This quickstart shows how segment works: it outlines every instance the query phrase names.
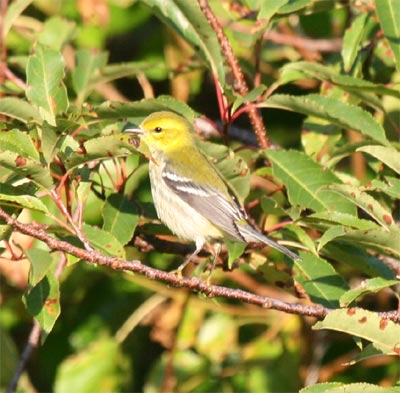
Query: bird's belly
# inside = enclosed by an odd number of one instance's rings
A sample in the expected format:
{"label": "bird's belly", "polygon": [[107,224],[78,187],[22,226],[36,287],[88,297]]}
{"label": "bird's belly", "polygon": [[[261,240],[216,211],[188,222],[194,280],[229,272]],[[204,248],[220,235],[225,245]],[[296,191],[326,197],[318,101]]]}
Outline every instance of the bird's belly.
{"label": "bird's belly", "polygon": [[215,226],[211,223],[177,195],[166,185],[161,176],[161,172],[160,168],[150,168],[150,174],[152,182],[152,195],[155,207],[159,218],[169,229],[179,237],[183,239],[195,241],[199,239],[206,241],[214,239],[219,239],[223,237],[223,233]]}

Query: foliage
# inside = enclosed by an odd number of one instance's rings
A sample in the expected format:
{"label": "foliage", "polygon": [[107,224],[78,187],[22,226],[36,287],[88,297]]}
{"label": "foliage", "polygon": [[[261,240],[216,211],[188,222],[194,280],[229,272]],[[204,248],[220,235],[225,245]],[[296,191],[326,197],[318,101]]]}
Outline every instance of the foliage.
{"label": "foliage", "polygon": [[[302,260],[294,263],[273,250],[248,247],[245,254],[232,243],[222,253],[226,268],[214,271],[211,283],[299,305],[299,316],[236,302],[234,296],[212,300],[141,276],[90,265],[76,255],[48,247],[44,242],[20,235],[14,226],[0,220],[2,291],[1,340],[2,388],[10,382],[34,317],[43,332],[41,342],[18,386],[19,391],[89,391],[256,391],[351,392],[380,391],[399,382],[400,331],[398,309],[400,242],[399,216],[400,56],[399,8],[394,0],[346,2],[304,0],[209,2],[213,13],[225,30],[222,36],[206,16],[206,1],[163,0],[121,1],[46,1],[15,0],[1,11],[0,106],[0,209],[31,227],[33,235],[41,228],[54,238],[82,248],[122,259],[136,259],[163,271],[174,269],[190,251],[189,245],[176,239],[157,221],[147,178],[147,161],[123,132],[127,124],[138,124],[148,113],[166,109],[181,113],[194,123],[203,140],[198,144],[233,185],[258,224],[288,246],[299,249]],[[204,252],[194,273],[200,277],[210,257]],[[249,124],[246,113],[257,107],[263,118],[260,124],[256,113]],[[309,309],[327,312],[318,319],[306,317]]]}

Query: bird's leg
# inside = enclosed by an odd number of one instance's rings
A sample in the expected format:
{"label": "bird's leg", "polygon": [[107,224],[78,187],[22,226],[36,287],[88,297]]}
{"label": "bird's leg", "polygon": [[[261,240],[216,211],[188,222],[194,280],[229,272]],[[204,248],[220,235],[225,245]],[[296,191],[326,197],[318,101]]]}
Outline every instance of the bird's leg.
{"label": "bird's leg", "polygon": [[196,239],[196,248],[194,252],[176,269],[171,272],[179,276],[182,276],[182,272],[186,266],[190,263],[192,259],[198,255],[198,254],[202,249],[205,243],[205,240],[203,239]]}
{"label": "bird's leg", "polygon": [[210,244],[208,244],[208,246],[210,250],[213,255],[213,260],[208,274],[206,280],[207,284],[210,284],[210,279],[213,272],[216,267],[219,255],[222,247],[220,243],[216,243],[215,242],[214,247]]}

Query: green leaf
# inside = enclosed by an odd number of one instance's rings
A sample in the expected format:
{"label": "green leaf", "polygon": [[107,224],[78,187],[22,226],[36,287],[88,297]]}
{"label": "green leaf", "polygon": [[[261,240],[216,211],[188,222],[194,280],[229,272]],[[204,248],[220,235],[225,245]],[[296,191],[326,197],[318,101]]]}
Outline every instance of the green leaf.
{"label": "green leaf", "polygon": [[46,189],[50,189],[53,184],[53,180],[49,172],[49,170],[42,165],[37,161],[33,160],[29,158],[22,157],[18,153],[10,151],[6,151],[4,152],[0,152],[0,165],[12,170],[23,178],[31,180],[36,184]]}
{"label": "green leaf", "polygon": [[198,49],[211,68],[213,75],[217,77],[218,82],[222,84],[221,88],[223,89],[225,82],[224,61],[216,34],[205,17],[197,2],[182,0],[145,0],[144,3],[150,7],[162,20],[190,43],[193,47]]}
{"label": "green leaf", "polygon": [[27,123],[32,120],[41,123],[42,119],[38,111],[30,104],[25,100],[20,99],[15,97],[6,97],[0,99],[0,113],[7,116],[18,120],[24,123]]}
{"label": "green leaf", "polygon": [[358,53],[361,48],[361,41],[364,35],[366,25],[369,15],[365,13],[362,13],[355,18],[351,23],[349,28],[346,31],[344,35],[342,50],[341,54],[343,61],[344,69],[346,72],[350,72]]}
{"label": "green leaf", "polygon": [[346,91],[359,94],[363,92],[373,93],[377,95],[387,95],[400,98],[400,91],[390,88],[383,84],[379,84],[349,75],[345,75],[338,73],[330,67],[322,64],[304,61],[300,61],[298,62],[288,63],[281,68],[280,73],[279,83],[282,84],[297,80],[311,77],[321,81],[325,81],[341,88]]}
{"label": "green leaf", "polygon": [[364,393],[396,393],[398,388],[383,387],[367,383],[358,383],[344,384],[340,382],[330,382],[326,383],[318,383],[307,387],[300,390],[300,393]]}
{"label": "green leaf", "polygon": [[299,282],[314,303],[323,305],[330,308],[335,308],[339,306],[339,300],[346,291],[348,289],[346,284],[331,265],[326,260],[307,253],[302,252],[301,255],[302,260],[299,262],[295,262],[295,280]]}
{"label": "green leaf", "polygon": [[127,244],[132,238],[138,222],[139,218],[137,206],[124,195],[118,193],[114,193],[109,196],[105,202],[102,209],[103,223],[103,230],[109,232],[123,245]]}
{"label": "green leaf", "polygon": [[364,247],[357,246],[355,243],[341,241],[327,244],[323,250],[323,255],[350,266],[357,271],[360,271],[371,277],[379,276],[388,279],[394,279],[396,274],[381,260],[375,256],[368,253]]}
{"label": "green leaf", "polygon": [[19,154],[20,156],[33,159],[34,160],[39,161],[40,158],[37,149],[32,140],[28,134],[15,129],[0,133],[0,142],[1,150],[6,151],[11,151]]}
{"label": "green leaf", "polygon": [[388,231],[384,229],[372,229],[370,230],[352,230],[347,232],[341,239],[351,243],[360,245],[368,249],[376,251],[385,255],[392,256],[396,258],[400,258],[400,230],[394,230]]}
{"label": "green leaf", "polygon": [[340,299],[340,303],[341,307],[347,306],[359,297],[371,292],[375,293],[385,288],[399,284],[399,281],[395,280],[387,280],[383,278],[379,277],[376,277],[362,281],[359,285],[360,288],[355,288],[348,291],[342,295]]}
{"label": "green leaf", "polygon": [[55,127],[56,124],[56,115],[61,112],[66,110],[68,106],[68,101],[67,92],[63,82],[64,74],[64,60],[59,52],[37,43],[35,51],[29,58],[27,66],[27,85],[26,95],[32,104],[38,107],[39,112],[44,120]]}
{"label": "green leaf", "polygon": [[228,251],[228,268],[231,269],[235,261],[239,260],[238,259],[243,253],[247,245],[247,244],[242,242],[238,242],[226,241],[225,243],[227,247]]}
{"label": "green leaf", "polygon": [[213,361],[214,362],[219,362],[223,360],[226,355],[230,353],[237,340],[237,328],[236,324],[231,317],[225,314],[215,314],[208,318],[202,325],[197,336],[196,347],[197,351]]}
{"label": "green leaf", "polygon": [[63,159],[65,166],[69,171],[76,167],[90,162],[110,159],[114,157],[125,155],[129,152],[133,154],[136,154],[134,147],[129,144],[119,135],[108,135],[95,138],[89,140],[83,144],[83,150],[76,151],[70,154],[67,158]]}
{"label": "green leaf", "polygon": [[67,42],[71,39],[75,31],[75,23],[57,16],[55,16],[46,20],[44,24],[43,29],[38,36],[38,42],[44,46],[53,49],[57,51],[62,51]]}
{"label": "green leaf", "polygon": [[365,212],[377,221],[380,225],[388,230],[392,228],[397,228],[397,227],[390,212],[385,208],[375,199],[371,196],[365,192],[363,192],[357,187],[349,185],[339,184],[335,184],[326,187],[331,191],[336,192],[351,201],[355,204]]}
{"label": "green leaf", "polygon": [[369,137],[383,145],[391,146],[385,135],[384,129],[373,117],[370,113],[355,105],[349,104],[334,98],[313,94],[302,96],[295,96],[279,94],[275,94],[264,102],[258,105],[264,107],[280,108],[297,112],[323,119],[333,123],[340,127],[357,131],[364,135]]}
{"label": "green leaf", "polygon": [[400,179],[394,178],[395,177],[386,176],[383,181],[377,179],[373,179],[370,184],[368,184],[365,188],[366,191],[374,191],[374,190],[385,193],[391,197],[398,199],[400,199]]}
{"label": "green leaf", "polygon": [[250,92],[243,96],[238,96],[233,103],[231,109],[231,113],[234,114],[239,107],[243,104],[247,102],[253,102],[257,100],[265,91],[267,86],[263,85],[259,85],[250,91]]}
{"label": "green leaf", "polygon": [[106,65],[108,58],[108,54],[104,52],[98,53],[88,50],[78,50],[76,53],[76,64],[75,68],[72,73],[72,77],[73,87],[78,96],[79,102],[83,102],[90,91],[91,86],[89,86],[90,82],[94,75],[98,70]]}
{"label": "green leaf", "polygon": [[144,74],[150,78],[156,70],[160,74],[167,78],[168,70],[164,62],[158,62],[150,61],[148,62],[129,62],[105,65],[104,67],[99,70],[99,72],[95,73],[90,80],[89,87],[93,88],[96,84],[109,82],[118,79],[131,76],[135,76],[139,74]]}
{"label": "green leaf", "polygon": [[6,13],[3,24],[2,33],[3,37],[6,37],[14,22],[19,16],[33,1],[34,0],[15,0],[7,7],[6,8]]}
{"label": "green leaf", "polygon": [[38,198],[33,195],[31,195],[23,188],[19,187],[15,187],[5,183],[0,183],[0,204],[5,205],[25,208],[38,211],[45,213],[48,213],[48,210],[45,204]]}
{"label": "green leaf", "polygon": [[269,150],[264,153],[271,161],[273,165],[273,174],[280,179],[287,189],[290,203],[295,206],[299,206],[303,209],[311,209],[316,212],[321,211],[338,211],[355,215],[355,206],[347,201],[342,197],[337,198],[334,193],[327,190],[322,190],[321,188],[328,185],[342,182],[330,171],[325,169],[305,154],[297,151],[275,151]]}
{"label": "green leaf", "polygon": [[37,320],[45,334],[48,335],[51,331],[60,313],[60,301],[59,282],[55,277],[53,272],[49,272],[40,282],[26,293],[24,295],[24,302],[29,313]]}
{"label": "green leaf", "polygon": [[127,364],[127,360],[123,358],[122,354],[115,339],[106,337],[101,337],[96,341],[92,342],[89,347],[77,353],[71,355],[64,360],[58,368],[54,388],[54,393],[68,393],[73,391],[83,393],[121,391],[121,376],[124,363]]}
{"label": "green leaf", "polygon": [[386,38],[387,39],[392,50],[394,55],[394,62],[397,68],[398,72],[400,72],[400,26],[399,22],[400,18],[400,8],[397,0],[376,0],[375,3],[377,14],[382,28]]}
{"label": "green leaf", "polygon": [[307,217],[309,219],[319,219],[331,223],[340,224],[345,226],[354,228],[359,229],[367,229],[378,228],[377,224],[371,220],[361,219],[353,215],[348,214],[335,211],[323,211],[316,213],[312,214]]}
{"label": "green leaf", "polygon": [[348,309],[342,309],[334,310],[327,315],[324,320],[316,323],[312,328],[317,330],[324,329],[328,329],[342,332],[362,338],[376,344],[384,351],[386,355],[397,355],[396,350],[399,344],[400,330],[400,325],[388,320],[382,318],[376,313],[358,308],[352,308]]}
{"label": "green leaf", "polygon": [[92,246],[99,251],[107,255],[113,256],[118,258],[125,259],[125,251],[122,244],[114,237],[111,233],[96,227],[84,223],[82,226],[82,229],[87,238],[87,239]]}
{"label": "green leaf", "polygon": [[275,0],[271,1],[262,1],[260,5],[260,9],[259,12],[257,19],[266,19],[263,21],[263,25],[267,25],[269,21],[279,10],[282,6],[290,2],[288,1],[290,0]]}
{"label": "green leaf", "polygon": [[36,286],[48,273],[49,275],[50,270],[54,268],[54,260],[51,253],[47,250],[32,248],[33,249],[26,250],[25,253],[31,263],[29,275],[29,283],[31,287]]}
{"label": "green leaf", "polygon": [[51,126],[47,123],[45,123],[42,128],[41,139],[41,147],[43,156],[48,166],[53,160],[60,150],[66,136],[57,134],[56,130]]}
{"label": "green leaf", "polygon": [[143,99],[143,100],[125,103],[107,101],[100,105],[93,108],[93,111],[102,119],[128,118],[132,118],[140,122],[145,117],[154,112],[159,111],[168,110],[176,112],[186,117],[191,122],[193,122],[195,117],[195,113],[188,105],[169,96],[160,96],[155,99]]}
{"label": "green leaf", "polygon": [[400,174],[400,154],[397,150],[392,147],[377,146],[373,146],[364,146],[357,149],[359,151],[367,153],[374,157],[392,169],[398,174]]}

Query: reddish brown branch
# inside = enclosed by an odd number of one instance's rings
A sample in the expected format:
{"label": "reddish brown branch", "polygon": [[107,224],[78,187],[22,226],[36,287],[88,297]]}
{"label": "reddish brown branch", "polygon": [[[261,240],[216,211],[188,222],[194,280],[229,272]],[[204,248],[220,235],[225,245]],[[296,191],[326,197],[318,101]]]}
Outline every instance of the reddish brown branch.
{"label": "reddish brown branch", "polygon": [[[207,0],[198,0],[201,9],[212,28],[215,32],[219,41],[222,51],[231,70],[233,79],[233,89],[242,96],[246,95],[249,91],[247,84],[237,59],[233,52],[232,48],[223,30],[222,26],[214,14],[209,5]],[[246,110],[256,135],[260,147],[265,148],[269,148],[269,141],[265,127],[261,116],[258,110],[254,107],[249,102],[245,102]]]}
{"label": "reddish brown branch", "polygon": [[[48,235],[42,227],[36,224],[24,224],[12,217],[0,208],[0,218],[19,232],[33,237],[46,243],[49,248],[54,251],[61,251],[85,260],[89,263],[106,266],[114,270],[126,270],[141,274],[152,280],[159,280],[176,287],[183,287],[195,292],[200,292],[209,297],[221,297],[238,300],[246,303],[256,305],[264,308],[277,310],[292,314],[308,316],[314,317],[318,319],[323,319],[331,310],[320,305],[312,306],[286,302],[277,299],[259,295],[242,290],[229,288],[210,284],[195,277],[180,277],[175,274],[163,271],[144,265],[138,260],[125,261],[117,258],[104,255],[94,250],[87,250],[77,247]],[[396,310],[392,311],[379,313],[382,317],[396,322],[400,322],[400,316]]]}

